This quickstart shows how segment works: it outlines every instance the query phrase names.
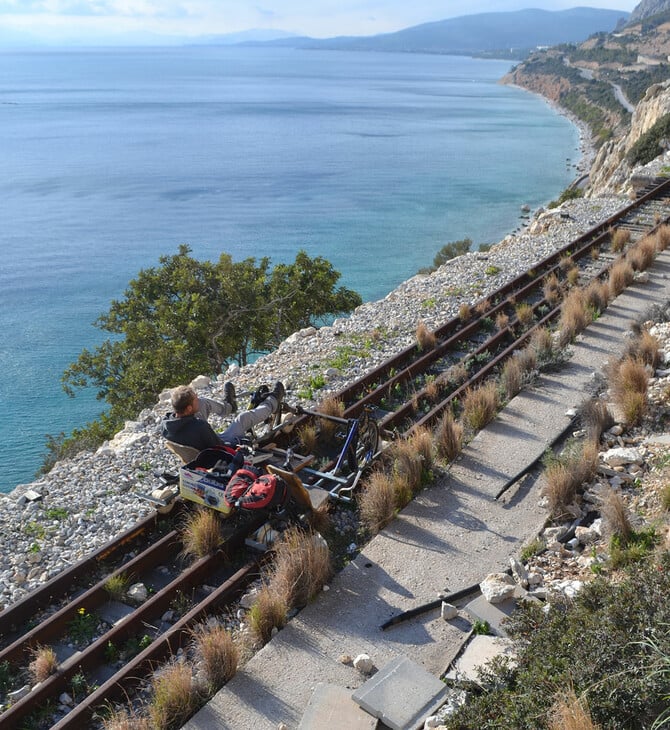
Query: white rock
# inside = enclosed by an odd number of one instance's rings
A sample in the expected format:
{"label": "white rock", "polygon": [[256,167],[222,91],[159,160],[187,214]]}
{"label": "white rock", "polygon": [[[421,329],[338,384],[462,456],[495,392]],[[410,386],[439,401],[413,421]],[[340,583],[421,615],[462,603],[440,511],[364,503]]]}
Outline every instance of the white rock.
{"label": "white rock", "polygon": [[143,583],[137,583],[130,586],[127,591],[127,596],[132,600],[138,603],[144,603],[148,598],[148,591],[146,587]]}
{"label": "white rock", "polygon": [[510,564],[512,571],[513,576],[520,585],[525,588],[528,586],[528,572],[524,565],[513,556],[510,559]]}
{"label": "white rock", "polygon": [[446,621],[454,619],[458,616],[458,609],[451,604],[446,602],[442,602],[441,607],[441,618]]}
{"label": "white rock", "polygon": [[611,449],[601,454],[602,461],[611,467],[622,466],[635,463],[639,464],[643,463],[643,455],[639,449],[628,447],[620,447]]}
{"label": "white rock", "polygon": [[59,702],[63,705],[65,705],[69,707],[73,705],[74,703],[73,699],[68,693],[64,692],[59,697]]}
{"label": "white rock", "polygon": [[190,386],[195,389],[200,389],[208,387],[212,382],[210,377],[203,375],[199,375],[191,381]]}
{"label": "white rock", "polygon": [[501,602],[512,596],[514,592],[516,584],[511,576],[505,573],[491,573],[480,584],[480,590],[489,603],[494,604]]}
{"label": "white rock", "polygon": [[353,661],[353,665],[357,670],[363,674],[368,674],[372,672],[374,665],[369,655],[367,654],[359,654]]}
{"label": "white rock", "polygon": [[595,542],[599,539],[600,535],[597,530],[596,530],[591,527],[576,526],[575,531],[575,536],[579,543],[583,545],[588,545]]}

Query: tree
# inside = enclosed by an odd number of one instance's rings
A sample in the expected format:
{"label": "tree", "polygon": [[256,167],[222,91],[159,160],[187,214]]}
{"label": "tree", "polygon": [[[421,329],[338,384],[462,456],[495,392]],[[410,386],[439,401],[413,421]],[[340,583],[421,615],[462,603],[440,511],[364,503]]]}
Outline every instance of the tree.
{"label": "tree", "polygon": [[419,270],[419,274],[429,274],[435,271],[441,266],[449,260],[469,252],[473,241],[469,238],[466,238],[445,244],[434,257],[432,266],[423,268]]}
{"label": "tree", "polygon": [[142,270],[128,286],[122,299],[112,301],[109,311],[96,320],[96,326],[113,335],[92,351],[84,349],[76,361],[65,370],[62,379],[64,389],[72,396],[79,387],[97,387],[97,397],[109,404],[108,429],[120,424],[128,415],[154,403],[161,390],[179,382],[188,382],[199,373],[220,373],[224,366],[234,361],[245,365],[250,353],[268,351],[297,329],[322,322],[325,318],[347,313],[361,303],[361,297],[354,291],[336,285],[341,275],[322,257],[311,258],[301,250],[292,264],[279,264],[271,271],[269,258],[233,262],[229,254],[222,254],[217,263],[199,261],[191,256],[189,246],[181,245],[177,254],[160,257],[159,266]]}

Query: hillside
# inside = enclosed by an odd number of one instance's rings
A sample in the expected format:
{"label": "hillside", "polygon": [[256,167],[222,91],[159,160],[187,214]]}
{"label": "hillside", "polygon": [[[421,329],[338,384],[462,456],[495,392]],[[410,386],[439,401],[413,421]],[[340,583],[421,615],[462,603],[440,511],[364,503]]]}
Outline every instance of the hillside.
{"label": "hillside", "polygon": [[557,12],[529,9],[512,12],[499,12],[468,15],[411,27],[397,32],[369,37],[339,37],[320,40],[311,38],[290,38],[271,42],[272,45],[319,49],[438,53],[460,55],[490,55],[500,57],[522,58],[538,46],[581,42],[594,33],[613,30],[629,15],[623,11],[607,10],[581,7]]}

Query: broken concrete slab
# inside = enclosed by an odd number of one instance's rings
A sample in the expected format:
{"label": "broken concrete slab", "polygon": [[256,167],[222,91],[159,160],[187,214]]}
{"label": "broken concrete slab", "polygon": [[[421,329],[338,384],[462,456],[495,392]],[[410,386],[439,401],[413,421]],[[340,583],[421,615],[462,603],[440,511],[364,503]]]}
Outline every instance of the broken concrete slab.
{"label": "broken concrete slab", "polygon": [[134,612],[134,608],[120,601],[111,600],[106,603],[101,605],[98,611],[101,618],[110,625],[115,626]]}
{"label": "broken concrete slab", "polygon": [[506,637],[507,634],[502,624],[505,619],[509,617],[518,606],[520,600],[539,600],[532,596],[524,589],[520,585],[516,585],[511,597],[493,605],[482,595],[481,595],[469,602],[463,607],[463,611],[476,620],[487,622],[492,633],[498,636]]}
{"label": "broken concrete slab", "polygon": [[479,668],[485,665],[495,657],[502,655],[514,656],[511,639],[487,635],[474,635],[461,655],[457,658],[452,667],[447,673],[445,678],[452,681],[480,683]]}
{"label": "broken concrete slab", "polygon": [[322,730],[326,728],[330,730],[375,730],[378,725],[378,719],[369,714],[358,705],[352,698],[350,689],[327,683],[318,683],[309,701],[297,730]]}
{"label": "broken concrete slab", "polygon": [[384,666],[371,678],[352,694],[353,700],[369,713],[378,718],[392,730],[410,730],[421,727],[425,718],[435,713],[447,698],[448,690],[439,678],[431,674],[418,664],[403,656],[399,656]]}

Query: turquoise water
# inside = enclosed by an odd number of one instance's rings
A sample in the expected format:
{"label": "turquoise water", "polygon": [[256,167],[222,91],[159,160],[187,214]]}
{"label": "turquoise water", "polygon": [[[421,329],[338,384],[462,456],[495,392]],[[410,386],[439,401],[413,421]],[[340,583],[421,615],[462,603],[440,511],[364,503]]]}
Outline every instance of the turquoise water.
{"label": "turquoise water", "polygon": [[0,492],[31,479],[41,460],[45,433],[56,434],[92,420],[102,408],[92,392],[68,399],[59,387],[62,372],[84,347],[93,347],[102,337],[92,324],[137,272],[187,242],[199,258],[270,256],[273,262],[292,260],[298,248],[328,258],[342,274],[341,283],[359,291],[366,300],[379,298],[428,263],[444,243],[468,236],[477,244],[497,241],[517,225],[521,205],[539,206],[563,190],[575,174],[571,164],[579,156],[577,130],[535,96],[496,83],[510,66],[505,62],[443,56],[217,48],[171,48],[0,53],[0,158],[2,162],[0,222],[0,396],[4,412],[0,433],[4,459]]}

